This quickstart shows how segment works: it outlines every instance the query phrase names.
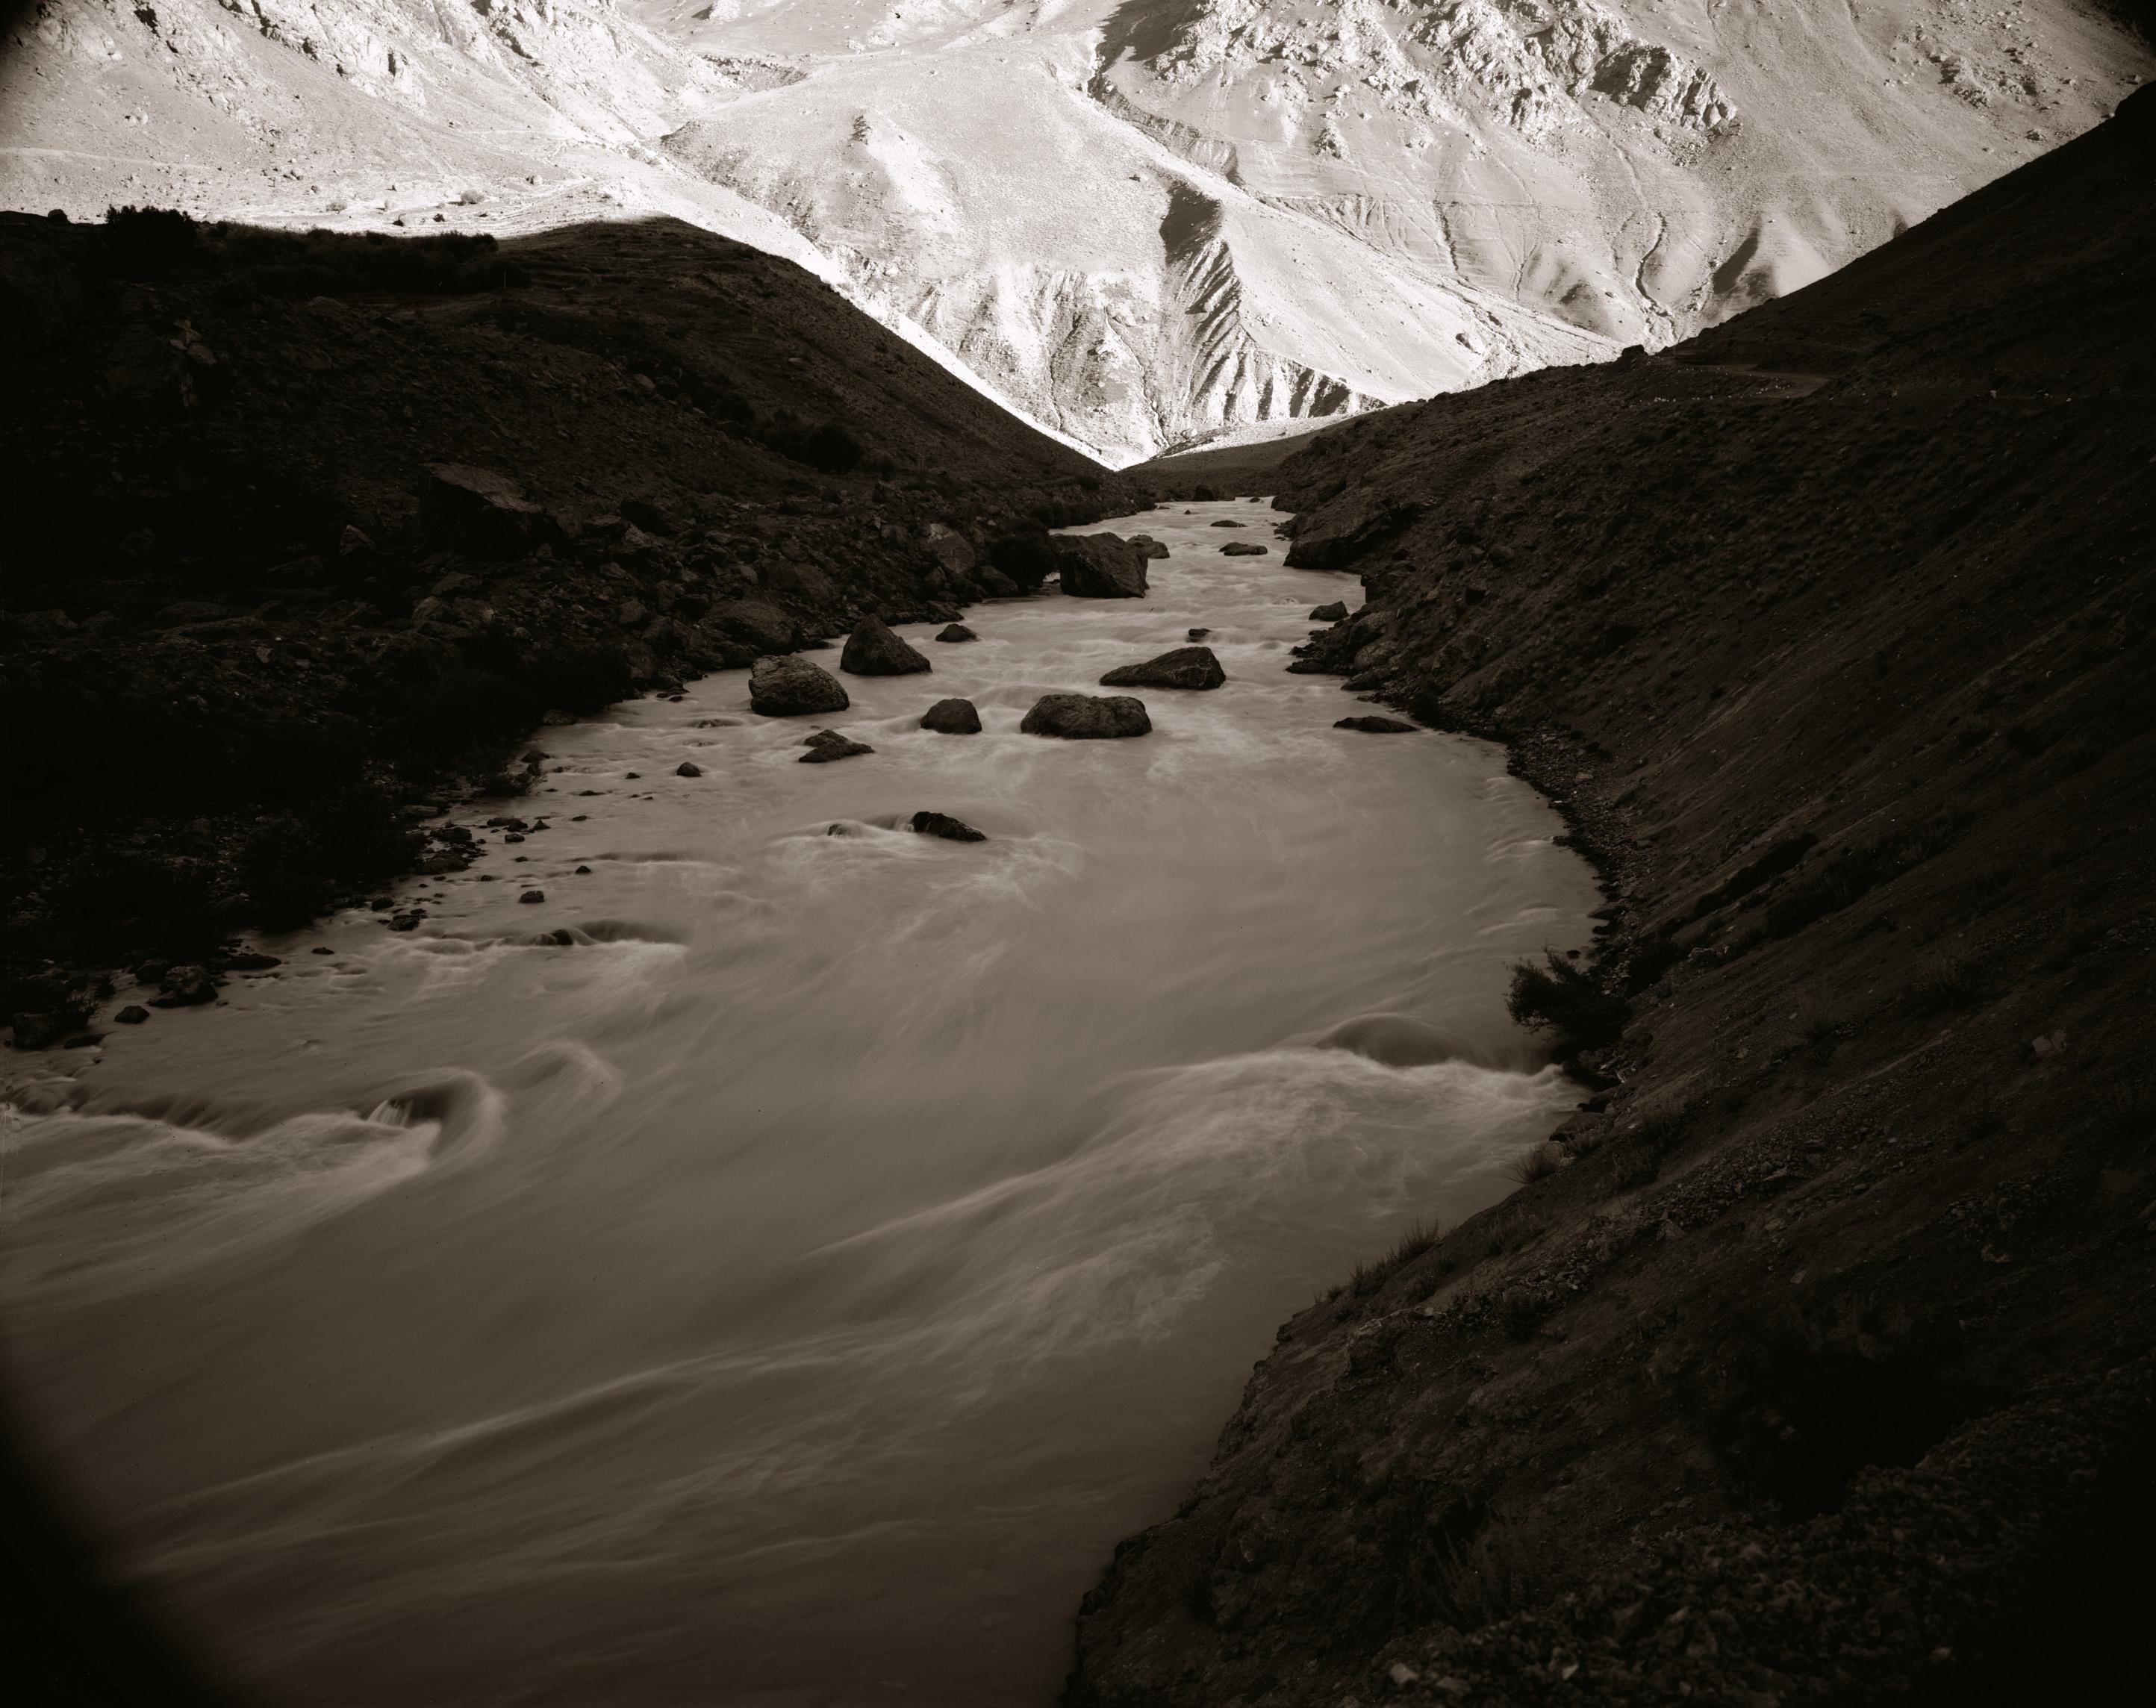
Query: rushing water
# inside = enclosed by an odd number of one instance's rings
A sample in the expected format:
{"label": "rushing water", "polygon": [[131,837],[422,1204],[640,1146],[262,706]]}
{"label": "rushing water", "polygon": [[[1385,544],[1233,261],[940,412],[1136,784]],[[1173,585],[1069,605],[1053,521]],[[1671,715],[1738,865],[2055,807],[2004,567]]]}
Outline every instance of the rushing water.
{"label": "rushing water", "polygon": [[[795,763],[813,721],[751,717],[742,672],[546,735],[548,829],[459,875],[407,885],[431,917],[405,936],[361,913],[270,946],[285,962],[210,1009],[162,1013],[92,1060],[59,1055],[8,1140],[5,1278],[13,1352],[36,1413],[150,1575],[275,1703],[1045,1705],[1067,1664],[1069,1619],[1116,1540],[1173,1508],[1281,1318],[1418,1218],[1456,1218],[1504,1192],[1503,1166],[1568,1100],[1501,1011],[1507,962],[1581,936],[1592,884],[1494,746],[1426,733],[1376,737],[1332,728],[1354,705],[1332,681],[1283,673],[1309,608],[1353,583],[1217,551],[1225,539],[1270,540],[1271,512],[1248,500],[1157,511],[1116,525],[1171,543],[1145,603],[1042,598],[978,608],[978,644],[930,644],[933,675],[847,680],[854,710],[829,721],[878,751],[829,766]],[[1183,641],[1204,624],[1231,679],[1210,694],[1150,690],[1151,737],[1071,744],[1017,733],[1027,705]],[[987,732],[939,736],[916,727],[929,701],[974,698]],[[963,817],[991,839],[965,845],[891,828],[922,807]],[[1322,1041],[1373,1013],[1415,1023],[1348,1029],[1375,1054]]]}

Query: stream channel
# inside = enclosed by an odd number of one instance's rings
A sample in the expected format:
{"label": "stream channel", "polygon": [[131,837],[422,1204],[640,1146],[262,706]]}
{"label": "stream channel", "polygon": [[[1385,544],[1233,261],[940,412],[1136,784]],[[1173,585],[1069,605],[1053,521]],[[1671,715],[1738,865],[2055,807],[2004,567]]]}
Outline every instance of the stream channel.
{"label": "stream channel", "polygon": [[[1502,1012],[1509,962],[1586,941],[1594,880],[1496,746],[1425,731],[1375,736],[1332,727],[1359,707],[1332,680],[1285,674],[1315,604],[1359,594],[1350,578],[1287,569],[1261,501],[1172,506],[1096,527],[1166,541],[1143,602],[1040,596],[973,608],[971,645],[904,628],[934,674],[844,680],[853,709],[824,721],[877,751],[830,765],[796,763],[815,720],[752,717],[742,671],[539,734],[549,772],[527,800],[458,808],[488,849],[471,870],[398,887],[429,917],[403,934],[358,910],[264,945],[282,964],[85,1051],[26,1059],[30,1113],[9,1122],[1,1264],[12,1362],[35,1418],[146,1576],[269,1705],[1042,1705],[1055,1699],[1076,1606],[1118,1539],[1168,1515],[1194,1480],[1276,1324],[1420,1220],[1455,1221],[1507,1192],[1507,1167],[1575,1097]],[[1203,625],[1230,680],[1214,692],[1141,690],[1156,727],[1146,738],[1067,742],[1017,732],[1034,700],[1180,644]],[[919,716],[940,696],[973,698],[983,734],[930,734]],[[957,815],[989,839],[964,844],[897,828],[921,808]],[[483,823],[501,812],[549,822],[516,845]]]}

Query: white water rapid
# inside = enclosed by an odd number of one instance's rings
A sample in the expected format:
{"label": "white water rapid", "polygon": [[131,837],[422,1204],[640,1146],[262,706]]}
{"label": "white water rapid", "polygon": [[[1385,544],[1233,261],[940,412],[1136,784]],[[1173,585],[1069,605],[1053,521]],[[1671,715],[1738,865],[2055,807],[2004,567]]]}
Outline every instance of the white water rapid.
{"label": "white water rapid", "polygon": [[[877,751],[830,765],[796,763],[814,720],[752,717],[738,671],[543,734],[545,788],[506,808],[551,825],[460,874],[403,886],[429,917],[404,935],[360,911],[266,946],[283,964],[85,1051],[40,1058],[8,1138],[4,1280],[11,1357],[33,1413],[150,1578],[271,1705],[1044,1705],[1055,1699],[1076,1605],[1118,1538],[1165,1516],[1195,1476],[1277,1322],[1419,1219],[1455,1220],[1507,1191],[1503,1169],[1572,1100],[1502,1012],[1509,960],[1584,941],[1593,880],[1495,746],[1426,732],[1373,736],[1332,727],[1358,706],[1332,680],[1284,674],[1312,605],[1357,593],[1346,578],[1286,569],[1260,502],[1166,509],[1099,526],[1168,541],[1144,602],[1038,598],[976,608],[977,644],[937,644],[908,628],[933,674],[845,680],[854,708],[827,721]],[[1145,739],[1066,742],[1017,733],[1033,700],[1178,645],[1203,625],[1230,680],[1215,692],[1142,690],[1156,727]],[[1373,1028],[1398,1065],[1317,1040],[1373,1013],[1418,1023]],[[973,698],[984,734],[932,735],[918,717],[940,696]],[[969,845],[891,828],[921,808],[952,813],[988,833]],[[1268,557],[1223,557],[1231,539],[1270,544]]]}

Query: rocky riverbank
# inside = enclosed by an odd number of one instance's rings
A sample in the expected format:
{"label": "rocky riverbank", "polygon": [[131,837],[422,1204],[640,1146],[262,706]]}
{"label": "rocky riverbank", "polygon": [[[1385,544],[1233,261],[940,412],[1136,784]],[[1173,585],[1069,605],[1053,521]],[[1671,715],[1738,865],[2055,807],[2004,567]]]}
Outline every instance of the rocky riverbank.
{"label": "rocky riverbank", "polygon": [[2156,782],[2156,356],[2146,313],[2156,294],[2156,95],[2142,95],[2092,136],[2025,168],[1835,276],[1656,357],[1533,376],[1342,427],[1282,464],[1279,505],[1296,511],[1292,562],[1361,574],[1367,603],[1315,637],[1298,664],[1435,726],[1503,737],[1604,872],[1609,899],[1597,951],[1522,972],[1514,1006],[1574,1060],[1592,1095],[1519,1168],[1522,1188],[1490,1212],[1376,1259],[1284,1326],[1178,1516],[1125,1544],[1083,1611],[1070,1701],[1084,1705],[2101,1700],[2131,1676],[2156,1425],[2156,1104],[2151,782]]}
{"label": "rocky riverbank", "polygon": [[0,1009],[22,1048],[84,1037],[118,977],[140,972],[170,1001],[208,1000],[240,927],[290,926],[403,871],[451,869],[469,856],[435,822],[449,804],[521,792],[545,765],[543,724],[847,633],[862,618],[949,620],[966,602],[1034,587],[1055,563],[1042,530],[1143,507],[1141,488],[1020,425],[798,268],[670,221],[582,228],[501,245],[466,236],[391,240],[201,225],[153,213],[95,225],[0,214],[0,481],[13,528],[0,631],[0,702],[17,762],[0,864],[7,935]]}

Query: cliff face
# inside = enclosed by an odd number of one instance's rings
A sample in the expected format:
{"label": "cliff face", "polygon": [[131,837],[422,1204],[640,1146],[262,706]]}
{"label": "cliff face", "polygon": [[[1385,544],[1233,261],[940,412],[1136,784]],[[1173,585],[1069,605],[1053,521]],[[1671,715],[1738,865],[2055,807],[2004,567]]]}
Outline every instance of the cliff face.
{"label": "cliff face", "polygon": [[514,232],[624,214],[669,213],[792,258],[1034,420],[1120,461],[1670,341],[1815,278],[1999,172],[2084,130],[2156,61],[2107,14],[2077,6],[1985,9],[1963,0],[1881,0],[1859,8],[1628,0],[922,0],[868,8],[852,0],[39,0],[0,46],[0,202],[33,211],[150,201],[258,221]]}
{"label": "cliff face", "polygon": [[1597,954],[1519,986],[1522,1018],[1549,1024],[1595,1086],[1502,1206],[1373,1266],[1286,1325],[1179,1516],[1126,1544],[1081,1618],[1074,1703],[1605,1702],[2093,1699],[2117,1679],[2146,1577],[2124,1543],[2146,1520],[2156,1318],[2156,1099],[2149,1076],[2156,653],[2156,356],[2146,317],[2156,294],[2156,96],[2143,95],[2091,136],[2010,176],[1836,275],[1657,356],[1515,380],[1333,429],[1280,471],[1299,562],[1362,573],[1367,603],[1314,639],[1301,664],[1438,725],[1503,736],[1607,872],[1611,904]]}

